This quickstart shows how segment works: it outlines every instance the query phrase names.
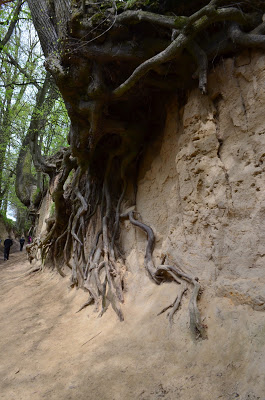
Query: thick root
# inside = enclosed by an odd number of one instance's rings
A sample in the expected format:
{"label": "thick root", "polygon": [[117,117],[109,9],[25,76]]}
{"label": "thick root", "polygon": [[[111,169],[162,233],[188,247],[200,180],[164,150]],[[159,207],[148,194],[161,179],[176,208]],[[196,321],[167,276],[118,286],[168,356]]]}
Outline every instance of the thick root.
{"label": "thick root", "polygon": [[147,234],[147,244],[145,256],[145,267],[149,276],[156,284],[160,284],[164,282],[173,281],[181,286],[180,292],[173,303],[161,311],[158,315],[162,314],[170,308],[173,309],[167,314],[171,325],[173,322],[173,317],[175,313],[180,307],[182,298],[184,294],[188,289],[186,282],[193,286],[193,290],[191,296],[189,305],[190,321],[190,327],[193,337],[196,339],[200,338],[205,339],[206,335],[205,328],[201,322],[200,313],[197,306],[197,300],[201,289],[197,279],[184,272],[181,269],[174,266],[166,265],[161,265],[156,268],[152,260],[152,255],[155,241],[155,237],[152,228],[142,222],[139,221],[134,218],[135,211],[131,211],[126,215],[122,215],[123,218],[127,216],[132,224],[139,227],[141,229]]}

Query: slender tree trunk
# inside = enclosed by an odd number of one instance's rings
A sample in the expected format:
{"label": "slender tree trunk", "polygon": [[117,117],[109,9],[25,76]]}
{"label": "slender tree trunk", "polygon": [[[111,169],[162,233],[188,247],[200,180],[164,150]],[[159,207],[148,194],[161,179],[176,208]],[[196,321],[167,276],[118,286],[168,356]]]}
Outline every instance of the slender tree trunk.
{"label": "slender tree trunk", "polygon": [[50,173],[54,170],[54,165],[47,165],[41,155],[41,150],[38,144],[38,137],[44,130],[47,122],[47,118],[50,113],[55,101],[57,97],[57,93],[51,81],[51,78],[47,72],[43,85],[39,90],[36,96],[36,102],[28,131],[23,141],[17,161],[16,170],[16,193],[18,197],[24,205],[29,206],[31,203],[32,185],[36,185],[37,181],[31,172],[31,165],[32,159],[37,170],[46,173]]}

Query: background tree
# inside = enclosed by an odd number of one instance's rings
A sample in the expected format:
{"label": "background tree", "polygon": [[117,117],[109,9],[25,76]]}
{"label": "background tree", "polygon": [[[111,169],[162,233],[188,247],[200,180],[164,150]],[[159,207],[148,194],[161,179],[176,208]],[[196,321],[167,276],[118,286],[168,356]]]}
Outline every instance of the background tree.
{"label": "background tree", "polygon": [[[15,193],[15,181],[19,182],[25,171],[30,182],[37,184],[30,187],[40,187],[45,179],[36,169],[33,164],[30,149],[38,148],[39,154],[49,155],[65,144],[65,140],[68,130],[68,119],[64,107],[56,89],[52,105],[44,95],[45,109],[38,108],[35,99],[44,85],[46,73],[43,67],[43,57],[38,38],[29,15],[29,11],[26,5],[21,0],[1,7],[0,12],[0,61],[1,65],[0,80],[0,211],[5,216],[8,210],[17,216],[19,229],[23,231],[23,226],[28,224],[28,210],[19,201]],[[34,140],[29,140],[29,134],[31,121],[37,118],[39,119],[39,126],[34,131]],[[35,192],[35,204],[41,199],[42,190],[38,190],[38,197]],[[17,157],[21,161],[21,154],[24,154],[24,163],[20,163],[21,169],[17,165]],[[55,131],[58,135],[56,137],[52,136]],[[58,133],[60,127],[60,135]]]}
{"label": "background tree", "polygon": [[[132,191],[128,189],[135,180],[133,164],[137,161],[154,136],[160,132],[164,122],[164,105],[170,93],[179,94],[180,102],[186,90],[194,85],[195,78],[202,93],[207,93],[207,73],[209,61],[217,62],[220,55],[225,56],[246,47],[264,48],[265,44],[263,15],[265,11],[265,2],[258,0],[244,0],[235,2],[230,0],[155,1],[149,0],[109,1],[27,0],[46,60],[46,69],[52,74],[63,97],[71,120],[69,139],[70,148],[66,149],[58,172],[57,185],[53,193],[56,221],[40,247],[55,257],[63,252],[65,262],[72,270],[71,285],[85,286],[91,294],[86,305],[95,303],[97,309],[101,303],[101,315],[106,311],[106,298],[111,302],[121,321],[123,317],[120,304],[123,300],[123,279],[124,263],[119,239],[120,223],[124,218],[129,218],[132,224],[146,232],[148,240],[145,257],[145,267],[151,279],[157,284],[169,280],[182,283],[181,290],[171,307],[170,320],[179,306],[183,294],[187,289],[185,282],[192,287],[189,310],[191,330],[196,337],[204,337],[205,333],[197,307],[197,299],[200,289],[198,279],[186,274],[176,265],[164,265],[165,260],[161,260],[161,265],[155,266],[152,260],[155,239],[152,229],[141,221],[136,211],[121,213],[123,199],[133,205],[135,200]],[[95,238],[89,249],[85,249],[85,240],[89,234]],[[69,186],[65,185],[72,170],[74,175]],[[93,236],[93,225],[99,228]]]}
{"label": "background tree", "polygon": [[[20,41],[22,34],[21,28],[19,25],[19,13],[21,13],[22,1],[19,1],[11,6],[0,10],[1,24],[0,26],[1,34],[0,46],[1,50],[0,56],[1,64],[0,89],[0,127],[0,206],[3,199],[2,210],[2,214],[6,213],[8,194],[10,190],[10,185],[14,171],[14,161],[13,156],[18,144],[18,139],[24,135],[25,120],[29,111],[28,105],[25,101],[28,93],[26,93],[28,79],[33,74],[35,68],[34,63],[36,60],[33,54],[37,42],[35,34],[35,40],[31,37],[31,43],[25,44],[25,40]],[[28,28],[25,26],[23,32]]]}

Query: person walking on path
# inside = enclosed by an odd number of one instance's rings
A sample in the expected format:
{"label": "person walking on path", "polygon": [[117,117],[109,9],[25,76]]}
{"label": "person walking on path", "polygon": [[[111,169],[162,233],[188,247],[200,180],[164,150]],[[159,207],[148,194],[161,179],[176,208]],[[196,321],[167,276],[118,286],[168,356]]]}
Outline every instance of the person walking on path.
{"label": "person walking on path", "polygon": [[8,260],[9,259],[9,255],[10,249],[13,244],[13,242],[10,236],[8,236],[8,237],[4,242],[4,261]]}
{"label": "person walking on path", "polygon": [[24,250],[23,249],[24,244],[25,242],[25,238],[23,237],[21,237],[20,242],[20,251]]}

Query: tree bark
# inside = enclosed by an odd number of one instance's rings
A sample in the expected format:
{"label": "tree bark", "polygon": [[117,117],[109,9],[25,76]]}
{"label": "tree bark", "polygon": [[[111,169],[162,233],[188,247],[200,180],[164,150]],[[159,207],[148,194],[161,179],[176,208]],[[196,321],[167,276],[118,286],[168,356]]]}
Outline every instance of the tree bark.
{"label": "tree bark", "polygon": [[[23,0],[18,0],[14,12],[11,22],[8,28],[8,30],[3,39],[0,40],[0,52],[8,42],[10,39],[15,28],[17,21],[19,13],[20,13],[23,2]],[[5,2],[2,2],[2,4],[5,4]],[[1,7],[1,2],[0,5]]]}
{"label": "tree bark", "polygon": [[35,168],[39,171],[49,174],[53,174],[56,167],[45,162],[44,158],[41,155],[41,151],[38,145],[38,138],[45,126],[47,119],[57,94],[48,72],[42,87],[38,91],[36,97],[36,103],[32,115],[31,121],[26,135],[22,143],[16,166],[16,193],[18,197],[25,206],[30,206],[31,202],[32,188],[37,185],[37,181],[31,172],[31,161],[33,160]]}
{"label": "tree bark", "polygon": [[57,54],[58,50],[58,36],[55,27],[56,21],[52,21],[51,16],[49,12],[50,7],[49,6],[49,2],[46,0],[28,0],[28,4],[31,12],[33,21],[35,28],[38,33],[41,45],[43,52],[46,57],[49,55],[54,53]]}

